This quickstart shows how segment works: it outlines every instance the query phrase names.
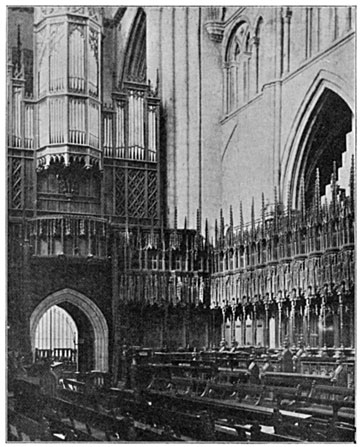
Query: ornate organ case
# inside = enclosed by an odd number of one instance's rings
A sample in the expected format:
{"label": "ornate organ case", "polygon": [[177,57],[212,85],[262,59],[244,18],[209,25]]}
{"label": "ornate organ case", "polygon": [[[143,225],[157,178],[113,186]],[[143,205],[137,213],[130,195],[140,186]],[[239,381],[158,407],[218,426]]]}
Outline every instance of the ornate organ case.
{"label": "ornate organ case", "polygon": [[27,95],[25,86],[28,78],[23,72],[24,57],[9,65],[8,88],[9,115],[8,124],[9,171],[9,207],[12,215],[22,215],[27,208],[29,217],[52,214],[78,214],[102,217],[106,215],[119,224],[152,225],[160,220],[159,123],[159,100],[144,79],[129,80],[113,93],[112,104],[102,104],[102,44],[103,20],[101,7],[35,7],[34,14],[33,76],[32,96]]}

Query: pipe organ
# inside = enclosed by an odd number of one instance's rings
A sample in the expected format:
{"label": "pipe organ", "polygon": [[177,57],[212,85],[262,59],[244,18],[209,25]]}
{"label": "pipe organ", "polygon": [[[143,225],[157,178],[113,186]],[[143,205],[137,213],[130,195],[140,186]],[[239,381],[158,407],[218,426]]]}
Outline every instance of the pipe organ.
{"label": "pipe organ", "polygon": [[[25,81],[20,70],[10,67],[16,75],[9,88],[10,106],[11,113],[8,128],[9,147],[36,150],[28,153],[29,157],[35,156],[38,179],[38,207],[43,211],[73,212],[78,207],[84,212],[94,213],[102,205],[101,184],[105,185],[106,212],[120,222],[151,224],[152,218],[157,222],[159,218],[159,115],[160,99],[148,83],[128,79],[113,91],[111,104],[102,104],[101,78],[100,74],[102,18],[85,7],[52,7],[38,9],[35,18],[34,66],[35,70],[34,99],[25,96]],[[89,173],[87,181],[90,185],[81,191],[77,188],[69,187],[63,200],[59,195],[64,189],[61,185],[77,183],[74,170],[83,168],[90,171],[98,171],[99,177]],[[109,192],[108,185],[112,177],[115,182],[114,189]],[[79,176],[85,182],[87,176],[80,171]],[[112,194],[116,196],[116,200],[110,204]],[[85,199],[88,204],[80,204]],[[63,170],[72,166],[72,170]],[[21,196],[21,189],[17,197]]]}
{"label": "pipe organ", "polygon": [[149,225],[157,222],[160,218],[160,168],[158,148],[159,144],[159,114],[160,100],[156,97],[156,93],[147,84],[129,81],[125,81],[121,90],[113,93],[113,105],[103,105],[103,142],[105,171],[112,171],[115,181],[113,185],[106,185],[110,194],[115,195],[116,200],[113,204],[109,203],[108,208],[116,221],[123,223]]}
{"label": "pipe organ", "polygon": [[102,154],[100,142],[101,121],[100,68],[100,49],[102,25],[101,18],[90,14],[87,8],[63,7],[43,8],[43,13],[38,14],[35,21],[35,62],[37,81],[35,86],[36,106],[38,114],[36,121],[38,138],[37,147],[37,169],[49,168],[50,163],[58,161],[64,162],[66,166],[74,159],[82,160],[86,168],[93,166],[102,167]]}
{"label": "pipe organ", "polygon": [[[157,158],[159,115],[159,101],[149,86],[142,84],[134,84],[130,82],[125,83],[123,91],[114,93],[114,102],[112,106],[104,105],[103,110],[103,138],[104,156],[110,158],[125,159],[139,161],[156,162]],[[113,151],[113,141],[115,142]]]}

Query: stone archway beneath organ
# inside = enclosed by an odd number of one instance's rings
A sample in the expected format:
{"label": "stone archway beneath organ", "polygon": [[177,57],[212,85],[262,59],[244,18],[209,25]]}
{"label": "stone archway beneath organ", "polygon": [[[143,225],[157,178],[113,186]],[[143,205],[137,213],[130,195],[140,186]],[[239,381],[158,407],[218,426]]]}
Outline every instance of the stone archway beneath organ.
{"label": "stone archway beneath organ", "polygon": [[109,334],[108,326],[105,318],[103,314],[96,304],[90,299],[84,295],[72,289],[63,289],[52,294],[43,299],[39,305],[34,310],[30,319],[30,335],[32,351],[35,352],[36,338],[36,334],[39,323],[44,314],[54,306],[58,306],[64,309],[72,318],[77,326],[78,336],[78,350],[79,366],[81,370],[90,370],[94,369],[104,372],[108,372],[108,356]]}

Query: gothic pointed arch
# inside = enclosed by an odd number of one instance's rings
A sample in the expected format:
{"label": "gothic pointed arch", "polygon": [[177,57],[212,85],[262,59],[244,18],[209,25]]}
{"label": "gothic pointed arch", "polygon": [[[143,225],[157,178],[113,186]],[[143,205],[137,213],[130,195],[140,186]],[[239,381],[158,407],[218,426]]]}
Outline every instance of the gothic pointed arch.
{"label": "gothic pointed arch", "polygon": [[90,328],[93,341],[93,369],[105,372],[108,372],[108,352],[109,332],[107,322],[103,314],[99,308],[91,299],[79,292],[72,289],[65,288],[49,295],[40,302],[33,312],[30,318],[30,335],[32,351],[34,352],[35,348],[35,339],[36,331],[39,321],[46,311],[55,305],[58,305],[66,308],[72,306],[84,315]]}
{"label": "gothic pointed arch", "polygon": [[248,101],[250,92],[250,69],[251,47],[251,34],[249,22],[241,18],[233,27],[225,43],[224,52],[224,69],[225,113],[228,114],[234,111],[244,103]]}
{"label": "gothic pointed arch", "polygon": [[125,57],[124,70],[123,68],[122,82],[132,81],[133,82],[146,83],[146,15],[143,9],[139,7],[132,27],[132,31],[128,41]]}
{"label": "gothic pointed arch", "polygon": [[287,198],[290,193],[293,206],[298,206],[302,178],[307,192],[307,198],[309,202],[309,190],[312,186],[315,169],[325,169],[321,185],[322,189],[330,176],[328,171],[336,161],[338,169],[342,165],[341,155],[345,150],[345,136],[352,131],[352,120],[354,108],[354,102],[343,79],[336,75],[325,70],[321,70],[314,80],[307,92],[296,114],[287,140],[285,145],[281,162],[281,188],[283,200],[287,203]]}

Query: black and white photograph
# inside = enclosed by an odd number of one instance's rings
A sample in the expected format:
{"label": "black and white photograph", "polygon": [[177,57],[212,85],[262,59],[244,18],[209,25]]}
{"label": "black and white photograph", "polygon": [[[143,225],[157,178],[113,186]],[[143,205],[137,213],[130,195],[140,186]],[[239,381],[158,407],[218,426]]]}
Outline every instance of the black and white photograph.
{"label": "black and white photograph", "polygon": [[6,442],[104,443],[357,443],[356,404],[357,368],[356,219],[357,198],[356,121],[356,6],[342,5],[209,5],[159,5],[11,5],[6,7],[5,78],[5,129],[6,150],[4,191],[6,220],[5,297]]}

